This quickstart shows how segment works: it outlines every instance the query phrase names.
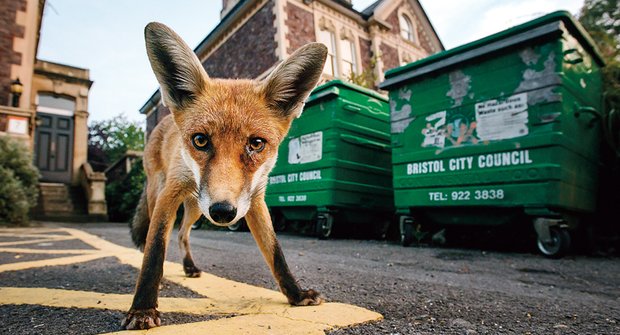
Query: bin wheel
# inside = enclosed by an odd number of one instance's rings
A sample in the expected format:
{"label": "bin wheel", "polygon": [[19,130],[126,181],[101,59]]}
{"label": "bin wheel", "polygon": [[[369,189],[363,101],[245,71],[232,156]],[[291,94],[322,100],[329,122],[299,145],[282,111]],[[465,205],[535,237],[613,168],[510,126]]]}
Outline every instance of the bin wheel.
{"label": "bin wheel", "polygon": [[196,221],[191,227],[192,230],[197,230],[201,228],[203,224],[202,219],[200,219]]}
{"label": "bin wheel", "polygon": [[245,222],[245,220],[243,219],[241,219],[234,224],[227,227],[230,231],[240,231],[244,228]]}
{"label": "bin wheel", "polygon": [[551,258],[560,258],[564,256],[568,251],[570,247],[571,241],[570,235],[567,229],[558,227],[549,227],[549,233],[550,241],[545,242],[538,238],[537,241],[537,246],[540,252],[545,256]]}
{"label": "bin wheel", "polygon": [[407,247],[410,246],[413,241],[413,231],[414,229],[413,224],[409,223],[405,223],[402,225],[401,238],[401,243],[403,247]]}
{"label": "bin wheel", "polygon": [[325,213],[326,214],[319,214],[317,220],[317,231],[319,239],[326,239],[332,236],[334,223],[333,225],[333,216],[329,214]]}
{"label": "bin wheel", "polygon": [[239,231],[241,227],[242,223],[243,222],[239,222],[239,221],[232,225],[229,225],[227,228],[231,231]]}

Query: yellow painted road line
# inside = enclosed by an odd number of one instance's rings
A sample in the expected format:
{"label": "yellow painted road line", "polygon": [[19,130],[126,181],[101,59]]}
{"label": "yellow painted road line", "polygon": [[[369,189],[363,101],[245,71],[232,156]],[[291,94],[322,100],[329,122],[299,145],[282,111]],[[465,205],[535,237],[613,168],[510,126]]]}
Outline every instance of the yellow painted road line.
{"label": "yellow painted road line", "polygon": [[0,265],[0,273],[8,271],[14,271],[23,270],[42,267],[47,266],[51,266],[66,265],[85,262],[90,261],[101,258],[113,256],[114,255],[103,253],[99,253],[97,254],[93,254],[63,257],[48,259],[41,260],[20,262],[14,263],[4,264]]}
{"label": "yellow painted road line", "polygon": [[[116,294],[71,290],[40,288],[0,287],[0,305],[18,305],[22,304],[37,305],[52,307],[73,308],[86,309],[105,309],[121,311],[126,311],[131,304],[133,298],[133,294]],[[213,302],[207,298],[171,298],[163,297],[158,299],[159,305],[158,310],[163,313],[171,312],[200,315],[207,314],[217,315],[231,313],[220,313],[218,310],[213,308]]]}
{"label": "yellow painted road line", "polygon": [[0,232],[0,237],[7,237],[28,238],[41,238],[56,239],[60,239],[62,240],[67,238],[70,236],[64,235],[45,234],[25,233],[6,233]]}
{"label": "yellow painted road line", "polygon": [[56,254],[92,254],[98,253],[102,252],[98,250],[84,249],[37,249],[15,248],[0,248],[0,252],[12,253],[29,254],[51,254],[49,255]]}
{"label": "yellow painted road line", "polygon": [[[171,312],[200,315],[265,314],[275,315],[286,319],[327,325],[331,327],[346,326],[352,323],[362,323],[380,316],[376,313],[354,306],[337,303],[326,303],[320,306],[294,307],[284,304],[272,302],[272,306],[268,306],[269,302],[264,305],[256,301],[246,305],[255,305],[252,311],[248,306],[242,309],[228,308],[221,308],[230,306],[209,298],[176,298],[160,297],[158,310],[163,313]],[[104,309],[125,311],[131,303],[133,295],[129,294],[117,294],[70,290],[42,288],[30,288],[0,287],[0,305],[16,305],[23,304],[56,307],[88,309]],[[243,306],[244,302],[237,301],[237,306]]]}
{"label": "yellow painted road line", "polygon": [[308,322],[306,321],[292,320],[274,315],[263,314],[261,315],[247,315],[230,318],[224,318],[215,320],[177,325],[164,326],[151,329],[138,331],[124,331],[104,334],[108,335],[134,334],[138,335],[202,335],[206,334],[213,335],[307,335],[324,335],[326,330],[333,328],[326,324]]}
{"label": "yellow painted road line", "polygon": [[[224,315],[238,315],[234,317],[195,323],[165,326],[149,330],[148,334],[230,334],[280,334],[284,335],[309,334],[324,334],[325,330],[337,327],[344,327],[383,319],[380,314],[355,306],[337,303],[325,303],[319,306],[295,307],[290,306],[283,295],[279,292],[221,278],[204,272],[200,278],[186,278],[181,264],[164,262],[164,278],[209,298],[159,298],[160,312],[173,312],[191,314]],[[42,305],[54,307],[94,308],[98,309],[127,310],[131,304],[132,295],[114,294],[41,288],[6,288],[0,288],[0,304],[23,304]],[[97,249],[80,255],[37,261],[0,265],[0,272],[14,270],[57,265],[66,265],[105,257],[114,256],[122,263],[141,269],[143,254],[137,250],[120,246],[98,237],[76,229],[60,228],[55,232],[63,231],[71,235],[66,239],[77,239]],[[21,248],[0,248],[0,252],[7,250],[21,250]],[[147,333],[144,331],[131,334]]]}
{"label": "yellow painted road line", "polygon": [[0,230],[4,233],[23,233],[38,234],[57,233],[62,231],[58,228],[54,228],[36,227],[25,227],[21,228],[1,228]]}
{"label": "yellow painted road line", "polygon": [[28,244],[42,243],[49,242],[55,242],[67,240],[72,240],[76,238],[74,237],[69,236],[65,236],[62,238],[43,238],[31,240],[21,241],[0,242],[0,247],[7,246],[23,245]]}

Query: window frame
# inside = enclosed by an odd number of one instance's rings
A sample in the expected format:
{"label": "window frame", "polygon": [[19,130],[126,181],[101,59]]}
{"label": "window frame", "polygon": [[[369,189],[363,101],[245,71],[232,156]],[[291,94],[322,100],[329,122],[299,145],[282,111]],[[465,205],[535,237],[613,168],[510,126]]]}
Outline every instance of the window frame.
{"label": "window frame", "polygon": [[[348,38],[343,38],[341,41],[341,47],[342,45],[341,51],[345,48],[349,48],[351,58],[350,61],[344,58],[345,53],[341,52],[341,57],[343,65],[342,74],[343,76],[346,75],[349,77],[353,74],[358,74],[358,69],[357,50],[355,42]],[[350,68],[350,72],[345,74],[347,68]]]}
{"label": "window frame", "polygon": [[404,13],[400,13],[399,16],[400,36],[404,39],[410,42],[416,42],[416,32],[415,28],[411,19],[408,15]]}
{"label": "window frame", "polygon": [[319,32],[320,37],[319,38],[319,42],[324,43],[323,39],[322,34],[328,34],[329,38],[330,44],[326,45],[328,50],[326,64],[331,64],[331,72],[326,71],[326,65],[323,69],[323,73],[335,77],[339,77],[339,69],[337,55],[336,35],[334,31],[327,29],[321,29]]}

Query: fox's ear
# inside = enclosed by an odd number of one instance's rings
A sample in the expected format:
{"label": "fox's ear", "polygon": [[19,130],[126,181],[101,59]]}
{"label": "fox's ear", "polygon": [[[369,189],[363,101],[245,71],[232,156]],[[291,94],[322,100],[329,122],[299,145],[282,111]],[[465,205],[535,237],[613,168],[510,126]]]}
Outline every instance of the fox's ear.
{"label": "fox's ear", "polygon": [[153,70],[161,87],[163,100],[165,105],[170,108],[173,113],[189,103],[204,90],[208,79],[208,76],[196,55],[182,39],[171,29],[162,23],[152,22],[145,27],[145,37],[147,53]]}
{"label": "fox's ear", "polygon": [[279,65],[270,75],[265,81],[263,88],[268,104],[274,109],[286,117],[299,115],[304,103],[311,91],[316,85],[321,75],[327,54],[327,49],[322,43],[310,43],[298,49],[286,60]]}

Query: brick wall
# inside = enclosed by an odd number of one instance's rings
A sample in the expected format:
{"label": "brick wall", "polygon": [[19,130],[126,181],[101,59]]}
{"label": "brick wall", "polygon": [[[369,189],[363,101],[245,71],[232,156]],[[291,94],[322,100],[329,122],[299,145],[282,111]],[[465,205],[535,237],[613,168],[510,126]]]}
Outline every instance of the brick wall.
{"label": "brick wall", "polygon": [[11,78],[11,65],[14,64],[18,65],[21,64],[22,54],[13,51],[13,43],[14,37],[24,38],[25,28],[16,24],[16,11],[26,11],[26,0],[0,0],[0,105],[6,105],[10,104],[9,98],[10,94],[10,82],[16,78]]}
{"label": "brick wall", "polygon": [[381,58],[383,62],[383,70],[384,72],[395,67],[399,66],[398,53],[397,49],[385,44],[386,43],[381,43],[380,47],[381,53]]}
{"label": "brick wall", "polygon": [[289,46],[286,53],[290,54],[300,47],[308,43],[316,41],[314,22],[314,17],[313,13],[305,10],[295,5],[286,2],[285,10],[287,17],[285,24],[288,28],[286,38],[289,42]]}
{"label": "brick wall", "polygon": [[277,47],[275,39],[276,29],[274,25],[275,17],[273,10],[273,1],[269,1],[264,6],[213,53],[207,58],[203,64],[209,76],[217,78],[255,78],[266,71],[278,61],[276,50]]}

